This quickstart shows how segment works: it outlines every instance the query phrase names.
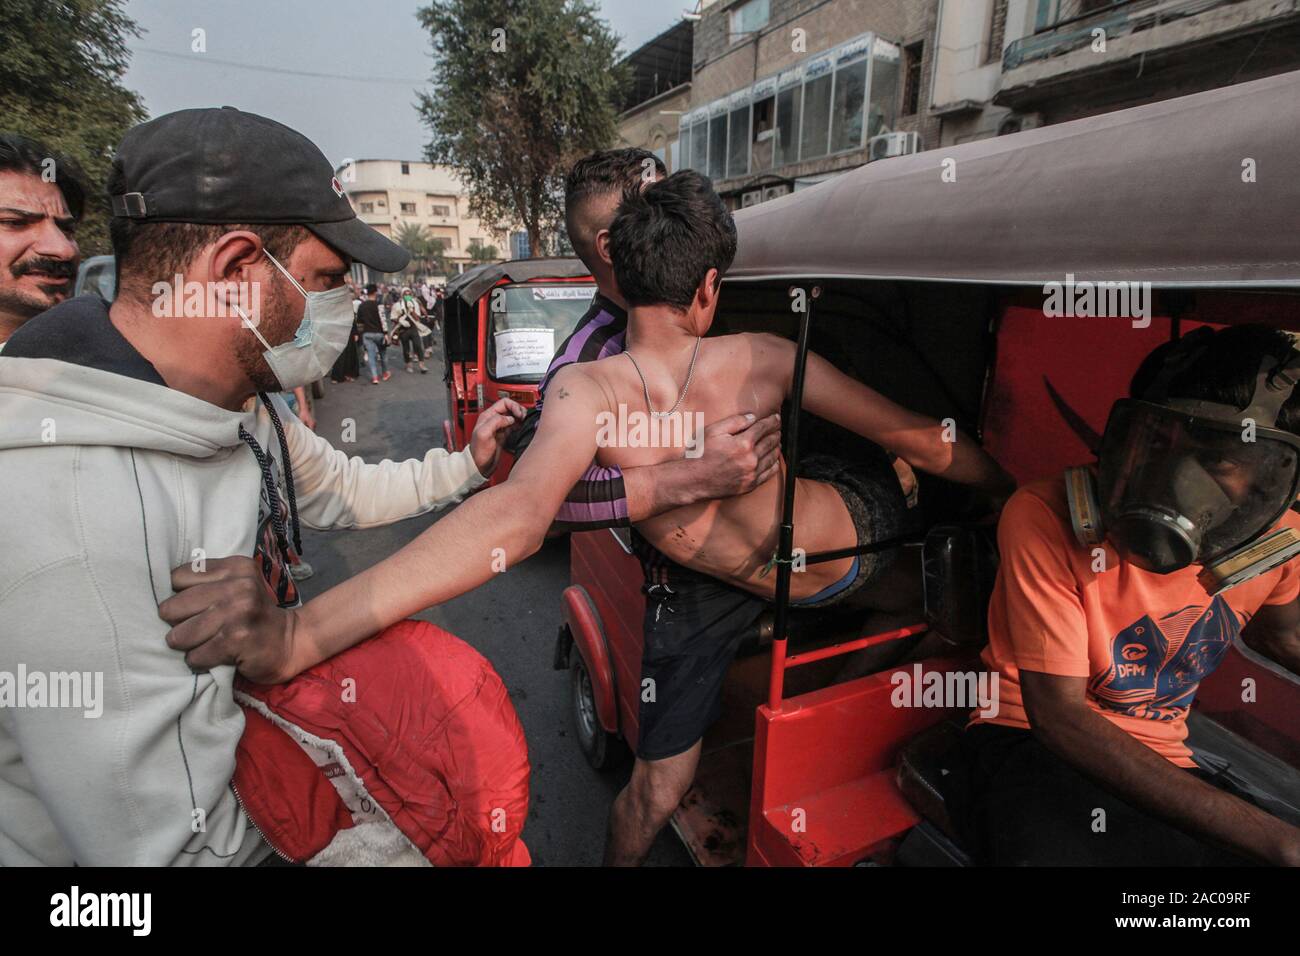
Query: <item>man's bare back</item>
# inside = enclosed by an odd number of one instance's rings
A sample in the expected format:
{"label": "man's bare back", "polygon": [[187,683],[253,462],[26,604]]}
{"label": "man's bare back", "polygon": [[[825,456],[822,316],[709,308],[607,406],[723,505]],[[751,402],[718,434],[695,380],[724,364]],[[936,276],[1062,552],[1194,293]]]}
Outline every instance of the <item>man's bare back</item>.
{"label": "man's bare back", "polygon": [[[766,570],[777,546],[785,463],[774,477],[745,495],[684,506],[638,524],[637,529],[656,549],[675,562],[765,597],[773,596],[776,576]],[[744,333],[703,339],[689,389],[678,411],[678,436],[683,423],[709,422],[746,412],[762,417],[778,411],[789,389],[793,365],[793,344],[773,336]],[[796,546],[810,553],[857,545],[857,533],[846,506],[833,486],[799,478],[796,487]],[[636,420],[632,414],[648,419],[644,387],[631,358],[624,354],[581,365],[582,372],[598,384],[609,417]],[[683,447],[647,447],[613,443],[599,446],[596,462],[606,466],[630,467],[657,463],[682,456]],[[792,579],[791,594],[795,600],[811,596],[843,577],[851,568],[852,558],[808,567]],[[643,366],[655,410],[670,410],[677,398],[666,375],[656,381],[654,355],[640,356],[634,346],[631,352]],[[662,434],[671,431],[665,421]],[[677,377],[684,381],[684,367]]]}

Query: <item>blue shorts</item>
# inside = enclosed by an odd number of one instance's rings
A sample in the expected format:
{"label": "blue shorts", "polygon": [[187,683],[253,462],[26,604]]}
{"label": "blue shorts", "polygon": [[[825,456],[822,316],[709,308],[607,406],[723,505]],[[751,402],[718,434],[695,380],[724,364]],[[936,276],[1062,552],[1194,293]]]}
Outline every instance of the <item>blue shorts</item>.
{"label": "blue shorts", "polygon": [[828,603],[848,589],[858,578],[861,572],[861,563],[860,556],[855,556],[848,572],[840,579],[824,588],[815,594],[801,599],[791,599],[791,605],[808,606]]}
{"label": "blue shorts", "polygon": [[[859,545],[898,538],[905,533],[908,512],[906,500],[890,460],[882,451],[861,462],[849,463],[828,455],[809,455],[800,463],[799,478],[818,481],[834,488],[843,502],[856,531]],[[848,572],[840,579],[815,594],[791,603],[801,607],[824,607],[844,601],[892,565],[901,551],[901,546],[856,556]]]}

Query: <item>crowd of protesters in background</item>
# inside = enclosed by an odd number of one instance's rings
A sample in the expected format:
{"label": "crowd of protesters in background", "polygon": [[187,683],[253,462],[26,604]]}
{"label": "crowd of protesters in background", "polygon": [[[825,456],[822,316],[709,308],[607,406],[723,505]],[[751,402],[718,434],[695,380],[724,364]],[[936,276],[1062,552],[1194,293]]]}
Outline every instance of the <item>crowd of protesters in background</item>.
{"label": "crowd of protesters in background", "polygon": [[362,355],[372,384],[379,384],[391,378],[386,350],[394,346],[400,347],[407,372],[413,373],[417,366],[422,374],[429,372],[424,360],[432,356],[435,336],[441,330],[444,290],[426,279],[416,287],[372,283],[361,287],[350,281],[348,285],[352,292],[354,321],[350,343],[331,370],[331,380],[336,383],[354,382],[361,374]]}

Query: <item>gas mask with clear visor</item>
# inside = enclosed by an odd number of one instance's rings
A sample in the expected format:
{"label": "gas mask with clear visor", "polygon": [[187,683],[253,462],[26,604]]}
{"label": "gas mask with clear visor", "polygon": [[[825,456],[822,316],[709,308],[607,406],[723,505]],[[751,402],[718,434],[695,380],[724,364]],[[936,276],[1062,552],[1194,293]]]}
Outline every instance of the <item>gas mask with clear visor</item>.
{"label": "gas mask with clear visor", "polygon": [[1244,409],[1207,401],[1164,397],[1169,379],[1210,345],[1195,333],[1184,340],[1144,398],[1116,401],[1102,439],[1096,480],[1088,468],[1067,469],[1066,488],[1075,535],[1083,546],[1095,546],[1107,537],[1125,559],[1145,570],[1165,575],[1197,563],[1202,565],[1201,583],[1211,595],[1252,578],[1300,554],[1300,537],[1291,528],[1272,530],[1300,492],[1300,438],[1276,427],[1277,415],[1300,379],[1300,352],[1292,351],[1285,360],[1264,359],[1250,405]]}

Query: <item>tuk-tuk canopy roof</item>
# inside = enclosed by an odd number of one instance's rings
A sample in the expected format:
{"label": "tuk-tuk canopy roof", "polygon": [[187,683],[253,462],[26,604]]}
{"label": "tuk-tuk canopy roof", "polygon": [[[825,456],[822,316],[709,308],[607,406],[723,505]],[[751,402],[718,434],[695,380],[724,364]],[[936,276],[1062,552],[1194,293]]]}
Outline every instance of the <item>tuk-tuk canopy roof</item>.
{"label": "tuk-tuk canopy roof", "polygon": [[1300,71],[1296,72],[1005,136],[874,162],[808,189],[736,213],[740,246],[728,280],[846,277],[1039,284],[1067,279],[1146,281],[1156,285],[1300,285]]}
{"label": "tuk-tuk canopy roof", "polygon": [[586,266],[576,257],[511,260],[503,263],[489,263],[478,266],[452,278],[447,284],[445,291],[447,298],[457,295],[467,302],[473,303],[503,279],[512,282],[523,282],[537,279],[558,278],[581,278],[590,274]]}

